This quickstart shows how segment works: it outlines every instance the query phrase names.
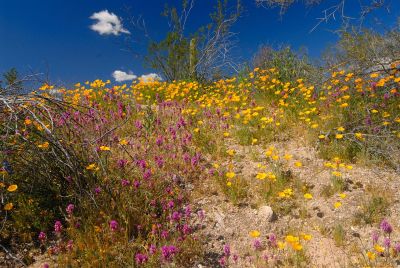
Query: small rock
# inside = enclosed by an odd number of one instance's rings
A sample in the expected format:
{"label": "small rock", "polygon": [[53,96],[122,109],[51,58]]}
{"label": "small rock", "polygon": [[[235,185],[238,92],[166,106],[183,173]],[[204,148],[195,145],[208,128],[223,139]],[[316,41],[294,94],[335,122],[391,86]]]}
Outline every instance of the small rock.
{"label": "small rock", "polygon": [[271,207],[264,205],[266,206],[261,206],[258,210],[257,215],[264,220],[271,222],[275,220],[276,218],[276,216]]}
{"label": "small rock", "polygon": [[318,211],[317,216],[320,218],[324,217],[324,213],[323,212],[319,212]]}
{"label": "small rock", "polygon": [[352,236],[359,238],[360,238],[360,234],[356,232],[354,232],[353,231]]}

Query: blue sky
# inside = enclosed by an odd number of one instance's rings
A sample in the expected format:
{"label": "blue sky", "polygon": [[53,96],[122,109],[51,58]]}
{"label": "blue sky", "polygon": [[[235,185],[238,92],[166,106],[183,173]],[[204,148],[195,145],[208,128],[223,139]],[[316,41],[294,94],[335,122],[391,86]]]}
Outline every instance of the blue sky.
{"label": "blue sky", "polygon": [[[112,73],[116,70],[132,73],[139,76],[155,71],[145,67],[142,59],[122,50],[122,41],[126,34],[122,32],[119,36],[111,35],[102,35],[90,28],[96,21],[90,18],[94,13],[106,10],[115,14],[121,19],[123,29],[130,29],[127,19],[126,7],[130,7],[130,12],[136,16],[140,15],[145,19],[149,33],[155,39],[162,38],[167,28],[166,19],[160,16],[165,4],[179,5],[181,1],[149,0],[109,0],[71,0],[67,1],[55,0],[0,0],[0,74],[14,66],[22,73],[39,72],[48,73],[52,82],[69,85],[75,82],[97,79],[112,79]],[[249,60],[261,44],[269,44],[273,45],[288,44],[295,48],[306,47],[311,57],[318,58],[326,46],[335,42],[337,37],[331,30],[337,29],[338,23],[323,24],[316,30],[309,34],[310,29],[314,26],[323,9],[336,0],[327,0],[327,4],[309,9],[297,3],[281,18],[277,9],[268,10],[263,8],[257,8],[253,0],[242,0],[245,12],[234,27],[239,41],[237,45],[235,54],[240,56],[241,61]],[[187,27],[188,32],[209,21],[208,15],[216,1],[206,0],[197,0]],[[388,27],[393,26],[400,13],[400,1],[394,0],[389,14],[381,11],[372,15]],[[356,15],[358,11],[358,1],[354,0],[346,9],[349,15]],[[145,52],[145,42],[133,44],[134,49],[140,52]],[[132,31],[132,37],[140,36]],[[373,24],[371,19],[366,25]]]}

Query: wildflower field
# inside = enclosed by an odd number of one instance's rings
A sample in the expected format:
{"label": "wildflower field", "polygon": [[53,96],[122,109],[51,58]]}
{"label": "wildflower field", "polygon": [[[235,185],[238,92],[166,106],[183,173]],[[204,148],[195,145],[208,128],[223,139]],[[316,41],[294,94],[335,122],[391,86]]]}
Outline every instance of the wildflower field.
{"label": "wildflower field", "polygon": [[74,88],[64,89],[45,84],[36,91],[25,95],[2,96],[0,119],[1,176],[0,189],[0,240],[5,254],[0,256],[9,267],[153,267],[394,267],[400,262],[400,179],[400,62],[394,62],[386,72],[351,73],[340,70],[331,73],[319,84],[311,84],[305,79],[281,81],[279,69],[255,69],[248,73],[213,82],[179,81],[175,82],[141,81],[126,85],[114,85],[109,81],[78,82]]}

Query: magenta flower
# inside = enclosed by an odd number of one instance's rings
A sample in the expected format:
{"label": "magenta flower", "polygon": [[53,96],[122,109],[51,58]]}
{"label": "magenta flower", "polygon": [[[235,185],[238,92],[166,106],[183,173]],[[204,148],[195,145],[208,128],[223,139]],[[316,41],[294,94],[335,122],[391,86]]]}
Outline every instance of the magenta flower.
{"label": "magenta flower", "polygon": [[72,215],[73,212],[75,207],[73,204],[69,204],[66,208],[66,213],[67,211],[68,215]]}
{"label": "magenta flower", "polygon": [[152,173],[150,169],[148,169],[144,172],[143,177],[146,181],[147,180],[150,179],[150,178],[152,174]]}
{"label": "magenta flower", "polygon": [[164,260],[169,261],[170,261],[177,252],[177,248],[176,247],[172,245],[169,246],[165,245],[167,246],[162,246],[161,249],[162,255]]}
{"label": "magenta flower", "polygon": [[383,219],[380,225],[381,230],[385,232],[386,233],[390,234],[393,230],[393,229],[389,222],[385,219]]}
{"label": "magenta flower", "polygon": [[123,159],[119,159],[117,162],[118,167],[122,169],[125,168],[128,162],[127,160]]}
{"label": "magenta flower", "polygon": [[219,260],[220,267],[221,266],[223,267],[226,266],[226,261],[225,257],[221,257]]}
{"label": "magenta flower", "polygon": [[275,234],[271,233],[268,238],[269,240],[270,245],[274,247],[277,245],[277,241],[276,236]]}
{"label": "magenta flower", "polygon": [[143,127],[142,123],[140,122],[142,121],[137,120],[135,123],[135,127],[139,129],[142,129]]}
{"label": "magenta flower", "polygon": [[191,228],[188,226],[190,225],[184,224],[182,228],[183,234],[187,235],[191,233]]}
{"label": "magenta flower", "polygon": [[167,239],[169,235],[168,231],[164,230],[161,232],[161,236],[163,239]]}
{"label": "magenta flower", "polygon": [[135,256],[135,260],[137,264],[143,264],[147,262],[148,260],[148,256],[146,254],[138,253]]}
{"label": "magenta flower", "polygon": [[122,179],[121,182],[122,186],[124,186],[125,187],[130,185],[130,181],[125,179]]}
{"label": "magenta flower", "polygon": [[253,246],[255,250],[260,250],[262,248],[262,244],[260,240],[259,239],[255,239],[253,242]]}
{"label": "magenta flower", "polygon": [[371,236],[373,244],[376,244],[379,239],[379,235],[378,232],[374,231],[372,234],[372,236]]}
{"label": "magenta flower", "polygon": [[231,253],[231,250],[229,245],[227,244],[225,244],[224,247],[224,253],[226,257],[229,257]]}
{"label": "magenta flower", "polygon": [[58,220],[57,220],[54,225],[54,232],[58,234],[61,233],[63,226],[62,228],[62,223]]}
{"label": "magenta flower", "polygon": [[161,146],[163,143],[163,138],[164,137],[160,136],[156,139],[156,142],[157,146]]}
{"label": "magenta flower", "polygon": [[149,247],[149,253],[153,255],[154,254],[155,254],[157,249],[155,245],[153,244],[152,243]]}
{"label": "magenta flower", "polygon": [[96,187],[94,190],[95,194],[99,194],[101,192],[101,188],[100,187]]}
{"label": "magenta flower", "polygon": [[109,222],[109,226],[112,231],[116,231],[118,228],[118,222],[116,220],[112,220]]}
{"label": "magenta flower", "polygon": [[42,243],[44,243],[47,238],[47,236],[45,232],[41,231],[38,236],[39,241]]}
{"label": "magenta flower", "polygon": [[67,249],[67,250],[71,251],[73,248],[73,240],[69,240],[66,247]]}
{"label": "magenta flower", "polygon": [[192,211],[190,205],[187,205],[185,208],[185,217],[190,218],[191,216]]}
{"label": "magenta flower", "polygon": [[171,219],[174,221],[179,222],[181,218],[181,214],[178,212],[174,211],[172,214]]}
{"label": "magenta flower", "polygon": [[389,248],[391,244],[391,242],[390,238],[386,237],[385,239],[384,237],[383,245],[387,248]]}
{"label": "magenta flower", "polygon": [[168,203],[168,208],[172,209],[174,206],[174,201],[172,200],[171,199]]}

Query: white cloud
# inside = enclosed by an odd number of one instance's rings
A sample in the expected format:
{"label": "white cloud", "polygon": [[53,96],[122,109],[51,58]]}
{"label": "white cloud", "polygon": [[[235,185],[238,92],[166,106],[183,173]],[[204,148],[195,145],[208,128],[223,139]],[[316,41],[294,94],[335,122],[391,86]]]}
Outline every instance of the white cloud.
{"label": "white cloud", "polygon": [[138,77],[131,72],[127,73],[123,71],[117,70],[115,70],[112,74],[112,75],[116,82],[121,82],[126,81],[133,80],[137,78]]}
{"label": "white cloud", "polygon": [[162,81],[162,77],[155,73],[151,73],[149,74],[141,75],[139,79],[144,82],[155,81]]}
{"label": "white cloud", "polygon": [[118,16],[113,13],[108,12],[108,10],[104,10],[93,14],[90,18],[98,21],[89,27],[93,30],[97,32],[102,35],[107,35],[111,34],[118,35],[121,33],[131,34],[128,30],[124,29],[120,19]]}

